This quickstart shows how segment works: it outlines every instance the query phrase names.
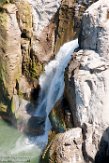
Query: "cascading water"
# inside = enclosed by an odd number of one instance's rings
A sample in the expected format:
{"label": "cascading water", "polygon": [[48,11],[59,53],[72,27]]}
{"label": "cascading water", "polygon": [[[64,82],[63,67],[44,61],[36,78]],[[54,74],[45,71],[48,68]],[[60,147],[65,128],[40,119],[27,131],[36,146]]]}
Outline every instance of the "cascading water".
{"label": "cascading water", "polygon": [[39,82],[41,87],[41,91],[39,97],[38,105],[36,109],[35,114],[34,116],[39,117],[46,117],[45,124],[45,134],[41,136],[37,136],[35,142],[36,140],[36,144],[43,144],[44,147],[47,144],[48,140],[48,132],[50,128],[50,124],[48,116],[51,110],[55,104],[61,97],[63,95],[64,89],[64,72],[67,65],[70,60],[72,55],[74,51],[78,46],[78,39],[66,43],[61,47],[54,60],[50,61],[45,67],[45,71],[40,77]]}
{"label": "cascading water", "polygon": [[54,60],[50,61],[48,65],[45,66],[45,73],[42,74],[39,80],[41,88],[40,97],[39,95],[38,105],[34,114],[34,116],[39,117],[46,117],[45,126],[45,131],[44,135],[39,136],[35,137],[28,137],[24,135],[23,135],[13,128],[0,120],[0,134],[1,132],[0,139],[0,160],[3,162],[8,162],[8,160],[11,160],[11,162],[27,162],[31,159],[31,163],[38,163],[42,152],[42,150],[46,145],[48,141],[48,132],[50,128],[50,124],[48,116],[51,110],[60,97],[63,95],[64,87],[64,72],[67,65],[70,60],[73,53],[74,49],[78,47],[78,40],[74,40],[63,45],[60,49]]}

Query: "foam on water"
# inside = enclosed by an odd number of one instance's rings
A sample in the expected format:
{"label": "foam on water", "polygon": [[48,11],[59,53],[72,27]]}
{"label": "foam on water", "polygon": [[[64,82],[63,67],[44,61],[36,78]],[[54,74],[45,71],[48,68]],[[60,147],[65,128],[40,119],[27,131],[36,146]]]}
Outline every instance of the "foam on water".
{"label": "foam on water", "polygon": [[[28,138],[24,138],[23,136],[20,136],[17,140],[14,148],[10,150],[11,155],[12,154],[16,154],[20,153],[24,151],[28,151],[33,149],[31,148],[34,148],[34,144],[31,143]],[[21,145],[22,145],[22,146],[21,147]]]}
{"label": "foam on water", "polygon": [[[28,137],[28,138],[22,135],[17,138],[15,145],[10,145],[10,149],[8,150],[8,154],[14,155],[21,154],[24,152],[29,152],[34,151],[35,148],[37,152],[37,156],[47,144],[48,142],[48,131],[49,131],[51,126],[50,123],[48,116],[51,110],[57,101],[62,97],[64,90],[64,72],[67,65],[70,60],[74,50],[78,47],[78,42],[77,38],[76,40],[66,43],[62,46],[54,59],[55,60],[50,61],[45,67],[45,72],[41,75],[39,80],[41,88],[38,103],[34,116],[42,117],[46,117],[45,126],[45,132],[43,135],[35,137]],[[12,130],[14,137],[10,136],[8,137],[12,137],[12,139],[16,136],[16,132],[14,136],[14,129],[13,132]],[[3,150],[1,147],[1,150],[3,153],[4,154]],[[3,129],[2,133],[4,131],[4,127]],[[6,128],[6,132],[7,130],[9,128]],[[9,132],[10,131],[10,127],[8,131]]]}

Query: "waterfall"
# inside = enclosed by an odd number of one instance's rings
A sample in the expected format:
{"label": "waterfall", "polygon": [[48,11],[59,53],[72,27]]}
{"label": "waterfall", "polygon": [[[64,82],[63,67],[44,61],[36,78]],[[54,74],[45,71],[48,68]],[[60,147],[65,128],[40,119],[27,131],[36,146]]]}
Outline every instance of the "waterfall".
{"label": "waterfall", "polygon": [[44,145],[45,144],[47,144],[48,138],[48,132],[50,129],[50,124],[48,116],[51,110],[57,101],[62,97],[64,90],[64,72],[66,67],[72,56],[74,51],[78,46],[78,39],[77,39],[75,40],[74,40],[64,44],[60,49],[56,56],[55,55],[55,59],[49,62],[45,67],[45,71],[40,77],[39,81],[41,88],[40,94],[39,97],[38,105],[36,109],[35,114],[34,116],[43,117],[41,118],[46,117],[45,126],[45,134],[36,138],[36,143],[40,144],[40,143]]}

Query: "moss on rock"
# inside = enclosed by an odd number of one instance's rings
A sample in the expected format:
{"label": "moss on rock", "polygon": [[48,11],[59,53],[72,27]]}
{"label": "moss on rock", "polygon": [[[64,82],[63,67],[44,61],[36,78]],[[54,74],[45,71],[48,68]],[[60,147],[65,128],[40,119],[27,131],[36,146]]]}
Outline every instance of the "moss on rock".
{"label": "moss on rock", "polygon": [[41,64],[41,63],[36,60],[38,59],[35,59],[34,55],[32,61],[31,59],[30,68],[30,75],[33,80],[34,78],[38,79],[44,68],[43,64]]}

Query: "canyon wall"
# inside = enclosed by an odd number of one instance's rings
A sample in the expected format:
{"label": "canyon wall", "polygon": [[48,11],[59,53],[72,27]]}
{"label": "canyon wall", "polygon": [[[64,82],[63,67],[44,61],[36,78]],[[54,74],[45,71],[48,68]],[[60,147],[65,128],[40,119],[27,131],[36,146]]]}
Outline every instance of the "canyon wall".
{"label": "canyon wall", "polygon": [[[51,163],[55,160],[61,163],[66,162],[85,163],[83,162],[108,163],[109,161],[109,142],[108,140],[109,136],[108,131],[109,120],[108,116],[109,112],[108,108],[109,104],[109,76],[108,78],[109,69],[109,0],[100,0],[92,5],[91,4],[96,1],[74,0],[47,0],[43,1],[39,0],[14,0],[12,1],[3,1],[0,5],[0,88],[1,92],[0,97],[0,112],[3,118],[8,117],[8,120],[13,122],[21,131],[26,129],[26,133],[28,130],[26,124],[34,111],[40,88],[38,81],[40,75],[44,70],[44,65],[52,59],[63,43],[75,38],[79,35],[79,49],[74,54],[66,70],[65,77],[65,96],[71,112],[73,129],[68,130],[64,133],[57,134],[51,143],[49,154],[49,163],[51,160]],[[36,132],[40,135],[42,131],[39,130],[40,126],[38,126],[38,132],[36,128],[31,130],[32,133]],[[31,122],[35,124],[38,119],[33,118]],[[17,125],[13,120],[17,119]]]}
{"label": "canyon wall", "polygon": [[[34,108],[36,104],[34,104],[37,99],[39,90],[38,80],[40,75],[44,70],[44,65],[51,59],[52,59],[63,43],[72,39],[76,37],[79,33],[81,16],[84,11],[93,1],[88,1],[62,0],[44,0],[46,1],[38,0],[12,0],[10,1],[6,0],[2,0],[0,3],[0,65],[0,88],[1,92],[0,99],[0,111],[3,118],[9,117],[14,115],[15,118],[19,119],[28,119],[29,116],[26,110],[28,105],[30,104],[29,108]],[[12,120],[12,118],[8,120]]]}

